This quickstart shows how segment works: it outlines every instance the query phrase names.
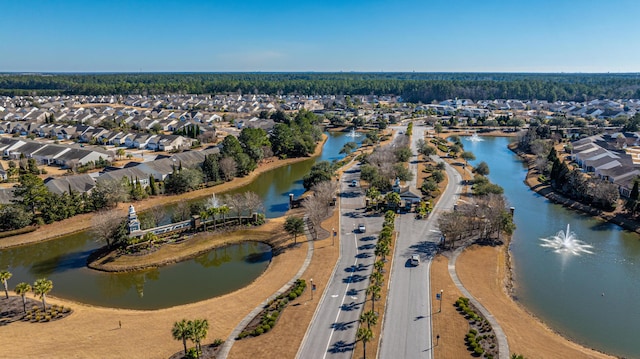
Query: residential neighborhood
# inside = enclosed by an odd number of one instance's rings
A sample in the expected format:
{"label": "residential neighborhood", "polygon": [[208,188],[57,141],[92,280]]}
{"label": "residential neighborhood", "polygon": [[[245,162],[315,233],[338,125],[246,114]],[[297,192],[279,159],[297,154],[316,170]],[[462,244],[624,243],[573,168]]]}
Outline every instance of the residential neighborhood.
{"label": "residential neighborhood", "polygon": [[[45,180],[49,189],[58,192],[72,189],[81,193],[89,192],[96,181],[105,179],[136,178],[146,187],[150,176],[161,182],[172,172],[171,164],[190,153],[198,155],[189,159],[189,164],[199,165],[204,157],[202,149],[215,144],[227,134],[238,135],[243,127],[261,128],[269,132],[275,124],[270,115],[277,111],[309,110],[325,116],[331,124],[338,125],[359,119],[357,124],[368,126],[414,118],[425,118],[428,122],[445,121],[452,127],[483,126],[488,127],[513,125],[503,119],[521,118],[515,126],[526,127],[529,121],[560,121],[565,127],[582,128],[607,126],[619,119],[627,119],[635,115],[640,107],[640,100],[592,100],[587,102],[530,100],[488,100],[452,99],[430,104],[413,104],[405,102],[398,96],[362,96],[230,95],[174,95],[54,96],[32,96],[0,97],[0,149],[5,160],[35,159],[38,165],[55,166],[67,171],[63,177],[51,176]],[[575,143],[572,156],[587,171],[619,185],[621,195],[628,195],[633,180],[640,171],[635,157],[636,135],[619,133],[585,138]],[[103,161],[108,164],[127,158],[118,168],[110,165],[98,172],[75,174],[78,168]],[[11,188],[4,187],[0,202],[5,204],[10,198]],[[0,178],[7,180],[6,168],[0,167]]]}

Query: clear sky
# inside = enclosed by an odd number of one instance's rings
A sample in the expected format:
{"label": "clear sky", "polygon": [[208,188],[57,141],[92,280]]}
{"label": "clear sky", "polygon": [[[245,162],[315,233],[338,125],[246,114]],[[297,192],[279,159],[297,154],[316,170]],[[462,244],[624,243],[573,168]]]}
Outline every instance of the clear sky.
{"label": "clear sky", "polygon": [[148,1],[36,0],[0,0],[0,72],[216,72],[239,71],[309,71],[523,72],[640,72],[640,0],[398,0],[394,1],[364,0],[287,1],[281,0],[152,0]]}

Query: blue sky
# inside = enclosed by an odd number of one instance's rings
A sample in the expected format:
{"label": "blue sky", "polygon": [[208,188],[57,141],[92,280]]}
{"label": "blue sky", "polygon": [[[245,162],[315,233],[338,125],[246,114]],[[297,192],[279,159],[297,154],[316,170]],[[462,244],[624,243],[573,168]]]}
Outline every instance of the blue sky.
{"label": "blue sky", "polygon": [[454,0],[390,1],[368,0],[283,1],[187,0],[178,1],[0,0],[3,15],[0,24],[0,72],[113,72],[324,71],[494,72],[640,72],[640,27],[636,24],[640,10],[640,0],[594,0]]}

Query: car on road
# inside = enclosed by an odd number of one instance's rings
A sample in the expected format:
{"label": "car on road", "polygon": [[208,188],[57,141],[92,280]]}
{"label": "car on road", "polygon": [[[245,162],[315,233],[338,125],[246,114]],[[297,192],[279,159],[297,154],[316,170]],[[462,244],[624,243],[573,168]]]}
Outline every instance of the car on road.
{"label": "car on road", "polygon": [[366,228],[364,224],[359,224],[358,226],[358,230],[360,233],[364,233],[366,232]]}
{"label": "car on road", "polygon": [[357,187],[358,183],[357,180],[352,180],[351,184],[349,185],[352,187]]}
{"label": "car on road", "polygon": [[413,266],[418,266],[420,263],[420,259],[419,255],[412,255],[410,259],[410,264]]}

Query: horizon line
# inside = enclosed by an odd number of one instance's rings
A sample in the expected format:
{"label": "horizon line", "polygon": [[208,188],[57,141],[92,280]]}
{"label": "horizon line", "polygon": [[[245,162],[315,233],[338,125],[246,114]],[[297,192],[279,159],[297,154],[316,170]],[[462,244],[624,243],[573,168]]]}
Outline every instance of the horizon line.
{"label": "horizon line", "polygon": [[632,72],[568,72],[564,71],[556,72],[542,72],[530,71],[514,72],[506,71],[502,72],[498,71],[0,71],[0,75],[4,75],[8,74],[15,75],[59,74],[537,74],[550,74],[573,75],[615,75],[632,74],[639,75],[640,71]]}

